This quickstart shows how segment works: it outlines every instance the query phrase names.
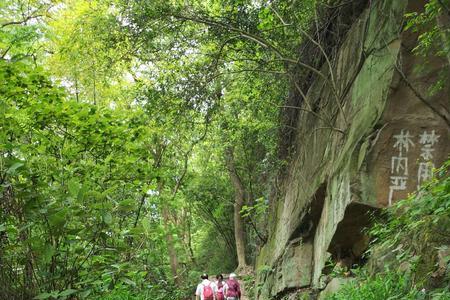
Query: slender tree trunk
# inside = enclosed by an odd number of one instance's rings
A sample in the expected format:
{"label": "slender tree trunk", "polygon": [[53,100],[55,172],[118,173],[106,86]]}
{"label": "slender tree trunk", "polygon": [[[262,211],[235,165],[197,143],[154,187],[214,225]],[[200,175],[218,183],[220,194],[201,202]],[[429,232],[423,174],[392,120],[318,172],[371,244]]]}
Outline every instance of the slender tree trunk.
{"label": "slender tree trunk", "polygon": [[[162,221],[165,232],[165,237],[168,251],[170,267],[172,276],[175,284],[178,285],[180,284],[180,280],[178,277],[178,273],[179,265],[178,261],[177,252],[175,248],[175,244],[173,236],[171,232],[171,227],[172,221],[170,217],[170,213],[168,203],[163,198],[160,202],[161,208]],[[154,163],[153,167],[156,169],[160,169],[166,146],[161,141],[153,154]],[[157,177],[157,189],[159,197],[162,197],[164,190],[164,182],[161,177]]]}
{"label": "slender tree trunk", "polygon": [[[164,200],[161,204],[162,206],[162,219],[165,232],[165,236],[168,250],[169,260],[172,276],[175,284],[179,286],[178,269],[178,260],[176,250],[174,244],[174,240],[171,231],[171,226],[170,214],[169,210],[168,205]],[[163,182],[159,177],[158,182],[158,191],[160,198],[163,192]]]}
{"label": "slender tree trunk", "polygon": [[192,250],[192,245],[191,224],[191,218],[192,218],[190,206],[192,204],[188,203],[189,207],[187,209],[183,210],[183,216],[182,214],[183,222],[183,233],[182,235],[183,239],[183,243],[185,250],[185,251],[191,262],[194,266],[198,266],[197,265],[193,249]]}
{"label": "slender tree trunk", "polygon": [[[26,299],[31,299],[34,293],[34,285],[33,274],[34,270],[33,265],[33,260],[31,250],[27,245],[26,254],[26,259],[24,267],[23,280],[23,284],[24,288],[23,293],[23,298]],[[19,238],[22,243],[26,243],[28,239],[29,236],[27,228],[20,233]],[[26,223],[22,220],[24,225]]]}
{"label": "slender tree trunk", "polygon": [[75,78],[75,88],[76,102],[79,103],[79,93],[78,80],[78,76],[76,73]]}
{"label": "slender tree trunk", "polygon": [[169,259],[171,271],[174,281],[175,285],[179,285],[178,270],[178,259],[177,254],[175,249],[173,237],[171,232],[170,223],[171,223],[168,210],[167,205],[164,205],[162,212],[165,230],[166,232],[166,241],[168,249]]}
{"label": "slender tree trunk", "polygon": [[241,179],[238,174],[236,169],[234,156],[232,147],[227,147],[225,150],[225,160],[229,175],[235,191],[234,216],[234,228],[237,257],[238,259],[238,269],[244,269],[247,267],[245,249],[245,225],[241,215],[241,211],[244,204],[245,194],[245,189]]}

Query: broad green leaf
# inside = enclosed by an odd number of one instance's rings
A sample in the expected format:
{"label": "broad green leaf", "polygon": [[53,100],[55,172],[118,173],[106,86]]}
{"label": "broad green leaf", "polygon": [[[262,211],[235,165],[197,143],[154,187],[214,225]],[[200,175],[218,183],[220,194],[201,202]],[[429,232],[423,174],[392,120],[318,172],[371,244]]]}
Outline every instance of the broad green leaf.
{"label": "broad green leaf", "polygon": [[49,245],[45,245],[45,247],[42,253],[43,260],[48,263],[51,259],[54,254],[55,254],[55,250],[53,246]]}
{"label": "broad green leaf", "polygon": [[42,293],[33,298],[34,299],[41,300],[48,299],[54,296],[53,295],[52,293]]}
{"label": "broad green leaf", "polygon": [[23,165],[24,167],[24,163],[22,162],[17,162],[15,163],[11,166],[8,168],[7,173],[7,174],[11,175],[15,174],[16,170],[22,167]]}
{"label": "broad green leaf", "polygon": [[67,289],[63,291],[60,292],[58,296],[61,297],[66,297],[73,294],[77,292],[77,290],[71,289],[69,289],[71,288]]}
{"label": "broad green leaf", "polygon": [[127,278],[122,278],[122,281],[127,284],[132,286],[136,286],[136,283],[133,281]]}
{"label": "broad green leaf", "polygon": [[80,293],[79,292],[79,296],[83,299],[86,298],[90,295],[92,291],[91,289],[88,289]]}
{"label": "broad green leaf", "polygon": [[68,183],[68,187],[69,193],[72,197],[77,198],[78,194],[78,193],[80,190],[80,184],[78,180],[74,178],[71,178]]}
{"label": "broad green leaf", "polygon": [[64,208],[49,216],[49,219],[51,226],[57,230],[60,230],[63,225],[67,222],[67,217],[69,210],[66,208]]}
{"label": "broad green leaf", "polygon": [[106,224],[110,225],[112,222],[112,216],[110,212],[105,212],[102,217],[103,218],[103,222]]}

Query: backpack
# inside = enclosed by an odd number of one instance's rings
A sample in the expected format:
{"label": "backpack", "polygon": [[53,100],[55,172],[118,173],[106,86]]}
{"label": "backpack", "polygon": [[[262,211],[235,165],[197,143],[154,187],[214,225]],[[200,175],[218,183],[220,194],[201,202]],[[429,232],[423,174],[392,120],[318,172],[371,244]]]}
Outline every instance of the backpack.
{"label": "backpack", "polygon": [[232,279],[229,279],[227,282],[228,287],[227,292],[227,297],[240,297],[240,292],[239,294],[240,287],[239,289],[239,284],[236,280]]}
{"label": "backpack", "polygon": [[203,285],[203,299],[206,300],[213,300],[214,298],[213,290],[211,286],[211,283],[207,285]]}
{"label": "backpack", "polygon": [[217,295],[216,299],[219,300],[224,300],[223,285],[224,287],[223,282],[218,282],[217,287]]}

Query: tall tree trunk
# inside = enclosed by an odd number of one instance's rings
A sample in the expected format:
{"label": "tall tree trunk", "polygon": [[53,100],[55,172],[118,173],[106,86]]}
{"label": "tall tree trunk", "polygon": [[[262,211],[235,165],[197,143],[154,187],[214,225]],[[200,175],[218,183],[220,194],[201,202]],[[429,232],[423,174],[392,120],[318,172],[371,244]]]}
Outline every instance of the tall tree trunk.
{"label": "tall tree trunk", "polygon": [[174,244],[173,236],[172,235],[170,225],[171,222],[169,212],[167,205],[164,205],[162,211],[163,220],[166,233],[166,241],[168,249],[169,259],[171,271],[174,281],[175,285],[179,285],[180,282],[178,276],[178,259]]}
{"label": "tall tree trunk", "polygon": [[[26,259],[24,267],[23,278],[23,287],[24,285],[23,294],[23,299],[30,299],[33,297],[35,289],[33,277],[34,270],[33,263],[33,258],[31,250],[27,244],[26,255]],[[19,238],[21,242],[25,244],[29,237],[29,230],[25,229],[20,233]],[[26,225],[25,220],[22,219],[22,223]]]}
{"label": "tall tree trunk", "polygon": [[241,213],[240,213],[244,204],[245,194],[245,188],[240,177],[239,176],[236,168],[233,150],[232,146],[225,149],[225,160],[229,175],[235,191],[234,216],[234,231],[236,247],[238,262],[238,269],[246,269],[247,267],[245,251],[245,225],[242,218]]}
{"label": "tall tree trunk", "polygon": [[192,218],[190,204],[191,206],[190,202],[187,209],[183,210],[182,220],[183,224],[183,231],[182,235],[183,239],[182,239],[185,250],[185,251],[191,262],[194,266],[197,266],[197,264],[192,246],[192,239],[191,226]]}
{"label": "tall tree trunk", "polygon": [[[179,286],[178,269],[178,260],[173,238],[171,231],[171,222],[169,209],[167,204],[164,200],[161,202],[162,208],[162,217],[163,225],[165,232],[165,236],[168,250],[169,260],[172,276],[175,284]],[[163,188],[164,184],[161,178],[158,178],[158,193],[161,198],[163,192]]]}
{"label": "tall tree trunk", "polygon": [[[171,223],[170,214],[168,205],[167,201],[162,200],[160,204],[161,204],[162,224],[165,231],[165,237],[167,245],[170,267],[173,279],[175,284],[179,286],[180,280],[178,276],[178,271],[179,267],[177,253],[175,247],[174,240],[171,231]],[[156,169],[160,169],[166,145],[161,141],[153,154],[154,163],[153,167]],[[160,177],[156,177],[157,185],[157,189],[159,197],[163,196],[164,184],[164,180]]]}

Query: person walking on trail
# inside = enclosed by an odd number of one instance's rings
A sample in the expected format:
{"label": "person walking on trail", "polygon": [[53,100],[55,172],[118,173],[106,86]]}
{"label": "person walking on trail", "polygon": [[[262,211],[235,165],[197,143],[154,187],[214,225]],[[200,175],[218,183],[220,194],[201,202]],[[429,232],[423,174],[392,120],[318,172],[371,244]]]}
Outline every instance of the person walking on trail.
{"label": "person walking on trail", "polygon": [[217,279],[215,283],[217,291],[216,294],[216,299],[219,300],[225,300],[224,296],[224,292],[223,290],[225,283],[223,280],[223,278],[222,274],[218,274],[216,277],[216,279]]}
{"label": "person walking on trail", "polygon": [[229,300],[237,300],[241,298],[241,292],[240,285],[236,278],[236,274],[232,272],[229,276],[229,278],[226,282],[224,286],[224,293],[226,298],[224,299]]}
{"label": "person walking on trail", "polygon": [[196,295],[196,300],[216,300],[216,285],[208,279],[208,275],[206,274],[202,274],[201,277],[202,281],[197,287],[195,295]]}

